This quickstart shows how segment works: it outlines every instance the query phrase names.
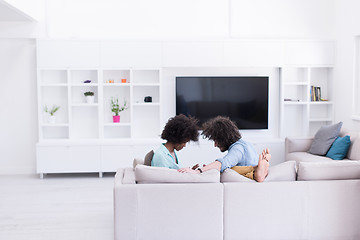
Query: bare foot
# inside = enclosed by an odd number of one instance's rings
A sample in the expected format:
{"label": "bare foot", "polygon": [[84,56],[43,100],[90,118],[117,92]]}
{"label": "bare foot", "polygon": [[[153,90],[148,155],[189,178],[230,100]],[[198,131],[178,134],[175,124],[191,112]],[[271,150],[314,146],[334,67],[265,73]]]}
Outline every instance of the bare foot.
{"label": "bare foot", "polygon": [[263,182],[268,173],[269,165],[269,160],[271,159],[271,155],[268,148],[267,150],[263,150],[262,154],[259,155],[259,160],[258,165],[255,169],[254,175],[254,179],[258,182]]}
{"label": "bare foot", "polygon": [[271,156],[269,148],[265,148],[267,149],[263,150],[262,154],[267,161],[269,162],[271,158]]}

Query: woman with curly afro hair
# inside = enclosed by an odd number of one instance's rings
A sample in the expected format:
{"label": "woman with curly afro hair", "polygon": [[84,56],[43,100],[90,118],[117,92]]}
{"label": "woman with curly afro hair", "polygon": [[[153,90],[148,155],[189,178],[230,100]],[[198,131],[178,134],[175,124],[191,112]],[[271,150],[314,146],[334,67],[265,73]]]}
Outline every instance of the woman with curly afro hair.
{"label": "woman with curly afro hair", "polygon": [[242,175],[248,178],[261,182],[264,180],[267,175],[269,166],[269,161],[271,157],[269,149],[265,149],[258,157],[253,146],[242,139],[236,124],[227,117],[218,116],[205,122],[202,127],[204,137],[214,141],[214,146],[219,148],[221,152],[229,151],[224,157],[217,159],[213,162],[203,167],[196,170],[191,170],[184,168],[178,170],[181,172],[189,172],[200,173],[212,169],[216,169],[222,172],[228,168],[230,168]]}
{"label": "woman with curly afro hair", "polygon": [[179,151],[185,147],[187,142],[191,141],[198,141],[198,129],[197,122],[199,121],[194,118],[186,116],[181,114],[176,116],[169,119],[162,132],[161,138],[167,141],[163,144],[154,152],[154,155],[150,165],[160,167],[166,167],[172,169],[179,169],[181,165],[180,164],[177,156],[176,151]]}

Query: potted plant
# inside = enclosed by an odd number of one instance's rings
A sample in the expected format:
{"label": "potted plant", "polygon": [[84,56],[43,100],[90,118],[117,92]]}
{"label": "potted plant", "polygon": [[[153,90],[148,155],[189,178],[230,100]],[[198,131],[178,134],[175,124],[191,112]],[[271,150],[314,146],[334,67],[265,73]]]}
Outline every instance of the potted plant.
{"label": "potted plant", "polygon": [[50,110],[47,106],[46,104],[44,107],[45,114],[46,113],[50,114],[49,115],[48,119],[48,123],[53,124],[56,122],[56,116],[54,115],[60,108],[60,106],[55,105],[54,104]]}
{"label": "potted plant", "polygon": [[87,92],[85,92],[84,95],[86,99],[86,102],[89,103],[94,103],[94,97],[95,99],[94,94],[96,93],[89,91]]}
{"label": "potted plant", "polygon": [[111,100],[111,111],[112,111],[114,115],[113,116],[113,122],[116,123],[120,122],[120,118],[119,114],[120,112],[125,110],[128,109],[126,100],[124,100],[124,104],[120,107],[119,103],[118,98],[112,97]]}

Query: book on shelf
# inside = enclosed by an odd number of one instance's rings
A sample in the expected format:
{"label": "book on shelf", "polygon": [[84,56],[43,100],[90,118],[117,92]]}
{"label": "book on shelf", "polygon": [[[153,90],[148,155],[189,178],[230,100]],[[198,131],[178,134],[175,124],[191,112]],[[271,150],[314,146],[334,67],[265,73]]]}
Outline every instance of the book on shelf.
{"label": "book on shelf", "polygon": [[312,85],[310,89],[310,95],[311,101],[328,101],[326,100],[321,98],[321,88],[318,86],[314,86]]}
{"label": "book on shelf", "polygon": [[284,101],[295,102],[300,102],[303,101],[299,99],[295,99],[285,98]]}

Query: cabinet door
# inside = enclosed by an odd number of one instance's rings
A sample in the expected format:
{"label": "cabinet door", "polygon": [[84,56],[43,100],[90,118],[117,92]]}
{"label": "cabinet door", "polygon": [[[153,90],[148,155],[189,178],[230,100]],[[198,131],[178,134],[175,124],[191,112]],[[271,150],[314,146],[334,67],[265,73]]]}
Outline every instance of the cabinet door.
{"label": "cabinet door", "polygon": [[278,41],[231,41],[227,42],[224,42],[224,66],[281,66],[283,63],[283,47],[282,42]]}
{"label": "cabinet door", "polygon": [[162,62],[162,47],[160,42],[123,42],[110,41],[106,42],[101,42],[101,62],[102,66],[107,68],[116,67],[157,67],[161,66]]}
{"label": "cabinet door", "polygon": [[132,167],[134,158],[133,146],[103,146],[102,149],[102,154],[101,171],[104,172],[116,172],[117,169],[121,168],[125,168]]}
{"label": "cabinet door", "polygon": [[186,67],[199,66],[209,67],[214,66],[223,66],[223,43],[219,41],[220,42],[168,42],[164,43],[163,64],[166,67],[178,67],[182,66]]}
{"label": "cabinet door", "polygon": [[100,146],[37,146],[37,173],[59,173],[82,172],[99,172],[100,168]]}
{"label": "cabinet door", "polygon": [[68,165],[70,169],[68,170],[75,172],[99,172],[100,170],[101,154],[101,147],[99,146],[72,146],[68,148],[69,154],[69,161],[68,159],[69,164]]}
{"label": "cabinet door", "polygon": [[299,65],[303,64],[310,65],[330,65],[334,64],[335,44],[334,42],[318,41],[296,41],[292,42],[287,42],[284,49],[285,55],[285,64],[290,65]]}
{"label": "cabinet door", "polygon": [[100,62],[99,49],[99,42],[95,41],[64,41],[42,40],[38,42],[37,49],[38,67],[98,67]]}
{"label": "cabinet door", "polygon": [[138,158],[143,159],[148,152],[152,150],[156,150],[160,145],[160,143],[149,144],[145,144],[131,145],[124,146],[126,145],[118,146],[102,146],[102,166],[101,168],[102,172],[116,172],[117,169],[122,168],[126,168],[133,167],[133,162],[134,158]]}

